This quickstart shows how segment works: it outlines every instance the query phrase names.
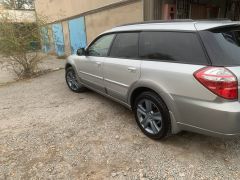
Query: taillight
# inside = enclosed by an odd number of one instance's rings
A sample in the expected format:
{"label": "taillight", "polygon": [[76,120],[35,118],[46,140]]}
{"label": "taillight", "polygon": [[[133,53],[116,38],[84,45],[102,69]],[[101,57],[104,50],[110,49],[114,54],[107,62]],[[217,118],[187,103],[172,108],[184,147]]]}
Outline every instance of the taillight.
{"label": "taillight", "polygon": [[236,100],[238,97],[238,84],[236,76],[230,71],[228,69],[221,67],[207,67],[203,68],[194,73],[194,77],[203,85],[208,89],[217,95],[223,98],[232,100]]}

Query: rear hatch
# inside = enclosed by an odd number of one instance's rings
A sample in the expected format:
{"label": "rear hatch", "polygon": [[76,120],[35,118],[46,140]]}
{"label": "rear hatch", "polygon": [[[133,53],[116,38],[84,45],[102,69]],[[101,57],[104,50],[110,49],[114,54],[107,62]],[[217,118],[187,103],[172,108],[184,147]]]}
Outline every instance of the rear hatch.
{"label": "rear hatch", "polygon": [[206,30],[200,31],[199,32],[200,35],[207,52],[210,59],[212,63],[212,66],[221,67],[225,67],[229,70],[237,77],[238,81],[238,97],[240,97],[239,88],[240,90],[240,26],[239,24],[235,24],[233,25],[223,26]]}

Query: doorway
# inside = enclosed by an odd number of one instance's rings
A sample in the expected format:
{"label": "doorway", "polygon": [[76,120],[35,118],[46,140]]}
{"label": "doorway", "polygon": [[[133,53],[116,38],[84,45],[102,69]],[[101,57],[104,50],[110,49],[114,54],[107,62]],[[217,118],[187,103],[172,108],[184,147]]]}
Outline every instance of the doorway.
{"label": "doorway", "polygon": [[58,56],[63,56],[65,54],[64,41],[63,30],[62,25],[61,23],[57,23],[52,25],[52,29],[54,41],[55,47],[55,51]]}
{"label": "doorway", "polygon": [[84,17],[78,17],[80,18],[73,19],[68,21],[69,31],[70,38],[71,52],[72,54],[76,54],[77,49],[81,48],[85,48],[87,44],[86,40],[86,36],[85,25]]}

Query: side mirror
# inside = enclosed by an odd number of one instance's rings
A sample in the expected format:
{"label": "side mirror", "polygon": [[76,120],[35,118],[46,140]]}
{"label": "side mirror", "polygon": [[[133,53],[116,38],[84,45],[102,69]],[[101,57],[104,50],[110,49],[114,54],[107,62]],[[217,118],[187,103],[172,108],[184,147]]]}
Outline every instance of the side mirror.
{"label": "side mirror", "polygon": [[84,48],[79,48],[77,51],[77,55],[79,56],[86,55],[86,52]]}

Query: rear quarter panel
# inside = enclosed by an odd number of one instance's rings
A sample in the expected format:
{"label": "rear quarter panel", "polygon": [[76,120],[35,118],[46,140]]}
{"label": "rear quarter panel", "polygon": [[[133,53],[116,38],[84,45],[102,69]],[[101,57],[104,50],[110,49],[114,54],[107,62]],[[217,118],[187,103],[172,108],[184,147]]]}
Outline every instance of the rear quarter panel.
{"label": "rear quarter panel", "polygon": [[130,89],[134,89],[138,87],[147,87],[153,90],[159,94],[166,104],[173,115],[174,120],[176,123],[185,124],[198,127],[202,127],[203,124],[208,124],[207,120],[201,118],[201,112],[196,108],[192,108],[192,104],[200,102],[213,102],[217,100],[217,96],[208,90],[196,80],[194,76],[193,77],[194,72],[204,67],[203,65],[195,65],[175,63],[162,62],[152,61],[142,61],[141,68],[141,77],[137,84],[136,84]]}

